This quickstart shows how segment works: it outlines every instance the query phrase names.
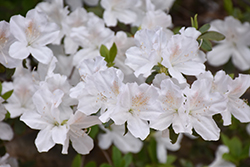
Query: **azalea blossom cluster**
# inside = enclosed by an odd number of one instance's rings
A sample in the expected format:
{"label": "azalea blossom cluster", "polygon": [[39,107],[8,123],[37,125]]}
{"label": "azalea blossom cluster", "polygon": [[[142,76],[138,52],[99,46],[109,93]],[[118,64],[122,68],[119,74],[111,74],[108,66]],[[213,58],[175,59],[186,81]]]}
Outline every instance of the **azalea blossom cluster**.
{"label": "azalea blossom cluster", "polygon": [[[11,118],[19,117],[27,126],[40,131],[35,140],[35,144],[39,152],[47,152],[56,144],[63,145],[62,153],[67,155],[70,140],[74,149],[81,154],[88,154],[94,146],[93,140],[88,134],[92,126],[98,125],[101,130],[105,132],[98,135],[98,143],[101,149],[107,149],[113,143],[123,152],[139,152],[143,146],[143,142],[151,133],[157,142],[158,159],[161,163],[166,162],[166,149],[175,150],[180,149],[180,141],[183,134],[191,136],[194,130],[205,140],[218,140],[220,136],[220,130],[213,118],[217,114],[221,115],[225,126],[230,125],[232,115],[241,122],[250,122],[250,108],[245,101],[240,98],[250,86],[250,75],[242,74],[233,79],[222,70],[213,75],[210,71],[206,71],[205,61],[218,66],[226,62],[232,54],[232,62],[241,70],[250,69],[250,63],[248,58],[250,50],[247,46],[250,42],[247,36],[242,37],[245,32],[250,32],[250,24],[241,24],[232,17],[212,23],[212,29],[217,27],[219,32],[223,33],[225,26],[227,32],[231,31],[231,35],[224,34],[227,38],[216,46],[212,51],[207,54],[200,50],[200,44],[197,40],[201,33],[193,27],[181,28],[178,34],[175,34],[169,29],[172,25],[171,17],[167,12],[174,1],[154,0],[129,0],[125,2],[120,0],[101,0],[100,3],[104,10],[103,19],[79,6],[83,1],[65,1],[70,5],[65,7],[62,0],[56,0],[51,2],[41,2],[24,16],[18,15],[12,16],[9,23],[0,21],[0,62],[8,68],[16,68],[11,82],[3,82],[2,94],[14,89],[13,93],[1,107],[7,110],[1,109],[0,120],[4,119],[6,110],[10,113]],[[112,44],[116,44],[117,52],[113,67],[108,67],[106,60],[100,52],[101,45],[111,48]],[[124,31],[113,32],[109,27],[116,26],[118,22],[140,27],[133,37],[128,37]],[[8,136],[1,136],[8,133],[0,133],[0,139],[11,140],[13,133],[9,126],[0,121],[0,131],[9,132]],[[180,134],[176,144],[171,144],[168,132],[170,125],[176,134]],[[144,82],[154,72],[157,67],[159,71],[150,84]],[[192,83],[187,81],[186,76],[195,76],[196,80]],[[235,22],[239,25],[235,31],[229,25]],[[30,64],[30,60],[37,62],[38,66],[34,69]],[[89,5],[97,5],[98,1],[85,1]]]}

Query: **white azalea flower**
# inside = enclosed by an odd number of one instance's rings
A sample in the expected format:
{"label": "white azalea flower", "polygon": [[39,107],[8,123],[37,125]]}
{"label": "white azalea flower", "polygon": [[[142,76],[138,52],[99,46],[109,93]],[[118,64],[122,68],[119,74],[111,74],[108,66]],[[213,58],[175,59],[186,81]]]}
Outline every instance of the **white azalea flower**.
{"label": "white azalea flower", "polygon": [[[82,81],[78,83],[75,87],[71,88],[70,92],[70,96],[73,98],[78,98],[78,96],[81,96],[84,91],[85,84],[86,82],[91,82],[91,76],[100,71],[105,70],[107,69],[106,62],[103,57],[99,56],[98,56],[93,59],[87,59],[83,60],[81,64],[79,66],[78,70]],[[88,77],[90,77],[90,80],[88,81]]]}
{"label": "white azalea flower", "polygon": [[167,150],[174,151],[176,151],[180,149],[180,143],[182,139],[183,135],[181,134],[178,136],[177,141],[173,144],[172,145],[171,140],[168,136],[164,136],[162,131],[156,131],[158,132],[154,133],[154,137],[157,143],[156,147],[157,149],[157,158],[160,163],[166,163],[167,161]]}
{"label": "white azalea flower", "polygon": [[18,163],[17,159],[16,159],[12,157],[10,157],[10,156],[7,152],[4,156],[0,157],[0,167],[18,167]]}
{"label": "white azalea flower", "polygon": [[110,30],[111,29],[105,27],[103,20],[99,18],[93,14],[89,13],[89,19],[86,26],[74,27],[71,32],[70,37],[82,47],[84,48],[80,50],[74,55],[73,62],[73,64],[78,67],[84,59],[94,58],[99,55],[100,55],[99,50],[102,44],[110,48],[113,42],[114,32]]}
{"label": "white azalea flower", "polygon": [[50,2],[42,2],[38,3],[35,9],[39,11],[40,12],[46,13],[47,16],[50,22],[56,24],[58,28],[59,31],[56,37],[54,37],[53,45],[54,44],[55,44],[59,45],[61,42],[61,40],[65,34],[65,31],[66,19],[69,12],[68,7],[64,7],[64,5],[63,0],[53,0],[49,3]]}
{"label": "white azalea flower", "polygon": [[59,89],[54,90],[53,92],[49,91],[49,90],[46,84],[43,84],[38,91],[36,91],[32,98],[34,104],[37,110],[33,111],[28,111],[23,114],[20,119],[33,129],[40,130],[35,141],[35,144],[39,152],[46,152],[56,144],[60,144],[64,145],[69,130],[66,124],[67,122],[73,114],[73,110],[69,106],[63,105],[62,100],[63,95],[64,97],[64,92]]}
{"label": "white azalea flower", "polygon": [[89,19],[89,15],[85,9],[81,7],[78,6],[78,8],[68,15],[65,20],[66,20],[65,30],[66,35],[64,39],[64,43],[65,53],[68,54],[74,54],[77,50],[79,46],[80,45],[71,38],[71,33],[73,28],[82,27],[80,26],[84,27],[87,26],[87,22]]}
{"label": "white azalea flower", "polygon": [[1,122],[1,121],[5,119],[5,116],[7,112],[2,103],[3,101],[4,103],[4,98],[3,100],[1,96],[0,98],[0,139],[3,140],[8,140],[8,141],[12,139],[14,135],[13,131],[10,125],[4,122]]}
{"label": "white azalea flower", "polygon": [[71,11],[74,11],[78,8],[83,6],[83,4],[86,4],[90,6],[96,6],[98,4],[99,0],[66,0],[66,2],[70,7]]}
{"label": "white azalea flower", "polygon": [[117,32],[114,38],[114,41],[117,47],[117,54],[114,61],[116,67],[117,67],[126,75],[133,73],[133,70],[125,64],[125,61],[126,57],[125,53],[129,47],[135,46],[135,42],[134,38],[130,37],[127,37],[127,34],[125,32],[121,31],[118,32]]}
{"label": "white azalea flower", "polygon": [[133,23],[136,19],[137,15],[136,14],[132,9],[132,8],[135,4],[139,2],[139,0],[128,0],[124,1],[120,0],[101,0],[101,4],[102,6],[105,10],[103,16],[103,18],[107,26],[116,26],[118,20],[123,23],[128,24]]}
{"label": "white azalea flower", "polygon": [[105,134],[99,134],[98,137],[98,144],[100,147],[100,148],[104,149],[104,150],[109,148],[112,143],[114,143],[114,144],[121,152],[126,153],[130,152],[134,153],[138,153],[141,149],[143,145],[143,143],[140,139],[136,138],[129,132],[126,133],[126,135],[124,135],[125,128],[124,125],[117,125],[113,124],[110,126],[110,130],[106,128],[102,127],[100,128],[105,131]]}
{"label": "white azalea flower", "polygon": [[222,20],[214,20],[211,24],[211,30],[213,30],[217,31],[221,33],[226,37],[224,41],[219,41],[217,45],[213,48],[213,50],[207,53],[207,57],[208,61],[211,65],[218,66],[225,64],[232,56],[232,63],[239,69],[244,71],[250,68],[250,60],[248,56],[249,54],[250,56],[250,49],[248,48],[250,45],[250,24],[247,22],[243,23],[243,24],[238,20],[232,17],[233,16],[229,16]]}
{"label": "white azalea flower", "polygon": [[132,135],[143,140],[149,135],[149,126],[148,121],[155,119],[159,116],[160,112],[158,109],[159,105],[156,101],[158,94],[157,90],[155,87],[147,85],[145,83],[138,86],[136,83],[127,83],[124,87],[119,96],[118,99],[117,105],[115,110],[111,115],[110,113],[110,118],[113,120],[116,125],[121,125],[127,122],[127,126]]}
{"label": "white azalea flower", "polygon": [[207,166],[210,167],[236,167],[236,165],[223,159],[222,157],[224,153],[228,153],[229,151],[228,147],[224,145],[221,145],[217,148],[215,160],[209,165]]}
{"label": "white azalea flower", "polygon": [[21,62],[20,60],[16,59],[13,58],[9,56],[9,48],[11,44],[15,42],[15,40],[14,36],[10,33],[9,25],[10,24],[5,21],[0,21],[0,63],[4,65],[5,67],[10,68],[14,68],[18,66]]}
{"label": "white azalea flower", "polygon": [[227,109],[225,112],[227,113],[228,117],[226,117],[230,123],[231,125],[231,114],[237,119],[241,122],[247,123],[245,122],[250,122],[250,108],[243,99],[240,99],[240,98],[250,86],[250,76],[248,75],[243,74],[239,74],[239,77],[238,77],[233,80],[230,77],[231,81],[228,84],[228,92],[226,93],[227,99],[228,97]]}
{"label": "white azalea flower", "polygon": [[217,92],[221,94],[227,101],[227,108],[220,113],[222,116],[223,121],[223,125],[226,126],[231,124],[231,115],[232,115],[236,118],[242,122],[247,123],[245,122],[250,122],[250,111],[249,113],[250,108],[249,107],[244,100],[239,98],[244,94],[244,93],[250,86],[250,79],[249,75],[241,74],[238,75],[240,76],[234,79],[234,80],[228,75],[223,71],[222,70],[218,72],[217,72],[215,76],[212,75],[211,72],[207,72],[198,76],[199,79],[206,79],[209,84],[209,81],[212,85],[211,93],[212,92]]}
{"label": "white azalea flower", "polygon": [[78,109],[87,115],[96,112],[101,108],[101,115],[99,118],[102,122],[106,122],[110,119],[110,114],[113,113],[117,102],[117,98],[120,92],[120,88],[121,90],[123,85],[122,79],[123,81],[123,75],[121,71],[113,68],[109,68],[109,69],[102,71],[99,72],[92,76],[92,79],[87,82],[84,89],[85,93],[78,97],[79,100]]}
{"label": "white azalea flower", "polygon": [[33,9],[26,14],[26,18],[25,18],[20,15],[12,16],[10,20],[10,30],[13,35],[17,40],[17,41],[13,43],[10,47],[9,52],[10,56],[17,59],[22,59],[20,60],[27,58],[30,54],[40,62],[44,64],[48,64],[51,60],[53,56],[52,52],[46,45],[53,42],[58,35],[59,31],[58,32],[58,27],[54,24],[53,23],[49,23],[45,14],[43,13],[39,13],[37,10]]}
{"label": "white azalea flower", "polygon": [[161,10],[168,11],[168,13],[170,9],[175,1],[176,0],[152,0],[152,2],[154,5],[156,10]]}
{"label": "white azalea flower", "polygon": [[176,133],[177,133],[184,130],[180,113],[178,111],[180,107],[182,107],[183,104],[185,100],[183,93],[179,86],[175,85],[170,79],[166,79],[161,82],[161,89],[159,90],[159,94],[158,101],[160,102],[161,106],[160,110],[162,110],[162,112],[157,119],[150,121],[150,127],[162,131],[166,129],[172,124],[172,126]]}
{"label": "white azalea flower", "polygon": [[171,26],[172,24],[172,20],[171,16],[167,14],[161,10],[158,10],[154,11],[150,11],[146,12],[145,16],[142,21],[141,28],[154,29],[160,26],[161,27],[166,28]]}
{"label": "white azalea flower", "polygon": [[153,30],[143,29],[139,31],[135,34],[136,44],[137,46],[132,47],[127,50],[126,53],[127,59],[125,60],[125,64],[127,65],[135,71],[134,73],[137,78],[142,73],[144,77],[148,77],[151,73],[153,66],[156,65],[161,62],[162,55],[163,55],[165,51],[164,50],[171,35],[166,33],[160,28],[159,29]]}
{"label": "white azalea flower", "polygon": [[5,140],[9,141],[13,139],[14,135],[14,133],[10,125],[4,122],[0,122],[0,138],[1,140]]}
{"label": "white azalea flower", "polygon": [[221,96],[218,92],[212,93],[210,91],[212,84],[208,82],[204,79],[200,79],[202,80],[198,80],[193,83],[191,89],[187,88],[184,90],[184,94],[187,96],[187,100],[184,105],[182,109],[181,107],[179,113],[186,117],[186,122],[183,122],[185,126],[186,129],[185,129],[184,133],[187,133],[192,134],[192,128],[205,140],[219,140],[220,130],[213,119],[212,116],[221,112],[225,110],[227,105],[226,100],[223,96]]}
{"label": "white azalea flower", "polygon": [[205,72],[205,66],[201,60],[203,59],[197,59],[198,55],[199,47],[198,43],[195,39],[187,37],[184,35],[177,35],[179,34],[172,36],[172,37],[169,41],[166,47],[166,54],[161,56],[163,59],[161,64],[168,68],[168,71],[171,76],[179,81],[179,83],[185,83],[186,81],[182,74],[189,75],[198,75],[201,73]]}
{"label": "white azalea flower", "polygon": [[94,125],[99,124],[101,123],[97,116],[87,116],[81,112],[77,111],[76,112],[73,116],[69,117],[71,118],[67,121],[67,125],[69,129],[63,148],[62,152],[63,154],[67,154],[68,152],[69,141],[73,142],[72,143],[72,147],[80,154],[84,154],[83,155],[87,154],[93,149],[94,145],[93,139],[89,136],[87,135],[86,131],[82,130],[88,128]]}
{"label": "white azalea flower", "polygon": [[33,80],[31,73],[26,69],[22,69],[27,72],[26,74],[17,76],[13,80],[13,82],[4,82],[3,85],[4,92],[11,91],[9,90],[14,90],[11,96],[7,99],[7,103],[4,104],[5,108],[9,111],[11,119],[17,117],[30,110],[34,110],[35,107],[32,101],[32,97],[36,90],[37,85],[36,84]]}

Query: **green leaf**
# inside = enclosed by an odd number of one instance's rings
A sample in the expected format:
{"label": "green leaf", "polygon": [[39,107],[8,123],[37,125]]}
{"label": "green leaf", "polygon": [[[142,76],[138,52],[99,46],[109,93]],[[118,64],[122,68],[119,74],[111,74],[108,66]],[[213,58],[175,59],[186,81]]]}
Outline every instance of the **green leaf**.
{"label": "green leaf", "polygon": [[85,167],[96,167],[96,163],[93,161],[92,161],[87,164],[83,166]]}
{"label": "green leaf", "polygon": [[99,166],[101,167],[112,167],[112,166],[106,163],[104,163]]}
{"label": "green leaf", "polygon": [[115,43],[114,42],[111,48],[110,47],[109,56],[109,61],[112,62],[114,61],[117,54],[117,47]]}
{"label": "green leaf", "polygon": [[206,51],[211,51],[212,49],[212,44],[209,40],[203,39],[205,40],[202,40],[201,48]]}
{"label": "green leaf", "polygon": [[172,31],[174,34],[180,34],[180,32],[179,32],[182,27],[180,26],[176,26],[178,27],[174,27]]}
{"label": "green leaf", "polygon": [[221,136],[222,141],[224,145],[229,146],[230,145],[230,141],[228,137],[222,133]]}
{"label": "green leaf", "polygon": [[156,141],[152,138],[151,137],[149,144],[147,148],[150,158],[153,163],[157,163],[156,147]]}
{"label": "green leaf", "polygon": [[229,73],[231,74],[227,74],[233,79],[234,79],[234,73]]}
{"label": "green leaf", "polygon": [[134,26],[135,27],[131,27],[130,31],[133,35],[138,31],[138,27]]}
{"label": "green leaf", "polygon": [[11,90],[7,92],[0,96],[5,100],[7,100],[12,94],[14,90]]}
{"label": "green leaf", "polygon": [[238,163],[238,161],[235,157],[228,153],[224,153],[222,156],[222,157],[224,160],[232,162],[236,164]]}
{"label": "green leaf", "polygon": [[71,167],[81,167],[82,163],[82,159],[80,154],[78,154],[74,157]]}
{"label": "green leaf", "polygon": [[197,16],[199,15],[195,14],[194,18],[191,17],[191,23],[192,27],[193,27],[197,29],[198,29],[198,25]]}
{"label": "green leaf", "polygon": [[125,163],[124,167],[129,167],[129,166],[131,163],[133,159],[133,157],[131,153],[127,153],[129,154],[126,154],[123,158],[125,162]]}
{"label": "green leaf", "polygon": [[112,149],[112,158],[114,165],[114,167],[121,167],[122,163],[122,155],[120,151],[117,147],[113,146]]}
{"label": "green leaf", "polygon": [[81,157],[78,153],[73,160],[72,165],[70,166],[75,167],[81,167],[81,161],[82,163]]}
{"label": "green leaf", "polygon": [[240,160],[245,159],[249,157],[249,145],[244,147],[243,148],[243,149],[239,158]]}
{"label": "green leaf", "polygon": [[166,164],[171,164],[175,162],[177,158],[177,157],[172,155],[168,155]]}
{"label": "green leaf", "polygon": [[145,82],[148,84],[151,84],[153,81],[155,77],[155,76],[159,73],[155,71],[153,72],[152,72],[150,76],[148,76]]}
{"label": "green leaf", "polygon": [[209,31],[207,32],[206,32],[202,34],[197,38],[199,39],[203,39],[206,40],[204,39],[208,40],[219,41],[225,39],[225,36],[222,34],[218,32],[214,31]]}
{"label": "green leaf", "polygon": [[7,110],[7,113],[5,115],[5,120],[10,118],[10,114]]}
{"label": "green leaf", "polygon": [[199,28],[199,30],[201,33],[205,33],[210,27],[210,24],[204,24],[203,26]]}
{"label": "green leaf", "polygon": [[233,137],[230,142],[230,145],[228,146],[230,151],[231,154],[232,152],[232,155],[236,157],[240,157],[242,150],[242,144],[238,137]]}
{"label": "green leaf", "polygon": [[224,7],[225,9],[228,13],[230,16],[233,12],[233,5],[232,0],[224,0]]}
{"label": "green leaf", "polygon": [[[108,57],[109,57],[109,52],[108,48],[104,45],[101,45],[100,50],[100,55],[106,59]],[[106,61],[107,61],[108,60],[106,60]]]}
{"label": "green leaf", "polygon": [[85,9],[89,12],[93,12],[93,13],[101,18],[103,18],[103,15],[104,9],[99,6],[95,6],[97,7],[90,7]]}
{"label": "green leaf", "polygon": [[91,131],[90,131],[89,135],[93,140],[95,138],[99,131],[99,126],[97,125],[95,125],[91,127]]}

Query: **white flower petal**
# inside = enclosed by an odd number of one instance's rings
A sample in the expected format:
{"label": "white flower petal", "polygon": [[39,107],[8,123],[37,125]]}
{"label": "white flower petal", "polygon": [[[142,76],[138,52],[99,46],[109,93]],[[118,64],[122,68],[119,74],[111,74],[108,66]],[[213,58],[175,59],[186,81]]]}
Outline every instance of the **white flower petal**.
{"label": "white flower petal", "polygon": [[232,55],[233,51],[231,46],[227,44],[220,44],[222,45],[218,45],[214,47],[213,47],[212,51],[211,51],[207,53],[207,57],[208,63],[215,66],[219,66],[225,64],[229,59]]}
{"label": "white flower petal", "polygon": [[53,53],[48,47],[44,47],[40,46],[41,47],[35,47],[37,48],[32,47],[28,47],[29,50],[33,57],[37,59],[40,62],[44,64],[46,64],[50,63],[51,60],[52,62]]}
{"label": "white flower petal", "polygon": [[36,140],[35,138],[35,143],[37,148],[39,152],[46,152],[50,149],[55,145],[55,143],[52,139],[51,127],[47,127],[46,129],[41,130],[38,134]]}
{"label": "white flower petal", "polygon": [[24,59],[28,57],[30,53],[30,52],[26,46],[26,44],[16,41],[17,42],[15,42],[10,46],[9,53],[10,56],[16,59]]}
{"label": "white flower petal", "polygon": [[9,124],[8,124],[4,122],[0,122],[0,139],[3,140],[8,140],[8,141],[12,139],[14,135],[13,131]]}

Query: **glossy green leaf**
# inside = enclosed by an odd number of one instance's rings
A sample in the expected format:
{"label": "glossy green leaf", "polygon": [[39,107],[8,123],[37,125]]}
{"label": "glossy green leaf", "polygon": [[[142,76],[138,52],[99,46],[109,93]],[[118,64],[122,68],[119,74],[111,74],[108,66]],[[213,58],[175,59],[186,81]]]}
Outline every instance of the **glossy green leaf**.
{"label": "glossy green leaf", "polygon": [[124,167],[129,167],[129,166],[131,163],[133,159],[133,157],[131,153],[127,153],[129,154],[124,155],[123,160],[124,158],[125,163]]}
{"label": "glossy green leaf", "polygon": [[106,163],[104,163],[99,166],[101,167],[112,167],[112,166]]}
{"label": "glossy green leaf", "polygon": [[249,157],[249,145],[244,147],[243,148],[243,149],[239,158],[239,159],[243,160],[241,159],[245,159]]}
{"label": "glossy green leaf", "polygon": [[177,157],[172,155],[168,155],[166,164],[171,164],[175,162],[177,158]]}
{"label": "glossy green leaf", "polygon": [[147,148],[149,155],[150,158],[153,163],[157,163],[158,159],[157,161],[156,148],[156,141],[152,138],[151,137],[149,144]]}
{"label": "glossy green leaf", "polygon": [[112,62],[114,61],[117,54],[117,47],[115,43],[114,42],[111,48],[110,47],[109,56],[109,61]]}
{"label": "glossy green leaf", "polygon": [[230,151],[232,154],[233,155],[236,157],[239,157],[241,155],[242,149],[242,144],[238,137],[233,137],[230,142],[230,145],[228,146]]}
{"label": "glossy green leaf", "polygon": [[81,167],[82,165],[82,159],[80,154],[78,154],[74,157],[71,167]]}
{"label": "glossy green leaf", "polygon": [[204,24],[203,26],[199,28],[199,31],[202,33],[206,33],[204,32],[208,31],[209,27],[210,29],[210,24]]}
{"label": "glossy green leaf", "polygon": [[211,51],[212,49],[212,44],[209,40],[203,39],[205,40],[202,40],[201,48],[206,51]]}
{"label": "glossy green leaf", "polygon": [[100,50],[100,55],[105,58],[107,58],[109,56],[109,52],[108,48],[104,45],[101,45]]}
{"label": "glossy green leaf", "polygon": [[224,153],[222,157],[224,160],[235,163],[236,165],[238,162],[238,161],[235,157],[228,153]]}
{"label": "glossy green leaf", "polygon": [[150,76],[148,76],[145,82],[148,84],[151,84],[153,81],[155,77],[158,73],[159,72],[154,71],[156,72],[152,72]]}
{"label": "glossy green leaf", "polygon": [[228,137],[226,135],[222,134],[221,133],[221,138],[224,145],[229,146],[230,145],[230,141]]}
{"label": "glossy green leaf", "polygon": [[138,27],[134,26],[135,27],[131,27],[130,31],[133,36],[138,30]]}
{"label": "glossy green leaf", "polygon": [[5,100],[7,100],[12,94],[14,90],[11,90],[7,92],[2,95],[2,98]]}
{"label": "glossy green leaf", "polygon": [[225,37],[223,34],[222,34],[218,32],[214,31],[209,31],[207,32],[206,32],[200,35],[198,38],[199,39],[207,40],[220,41],[226,38]]}
{"label": "glossy green leaf", "polygon": [[122,165],[122,155],[120,151],[117,147],[113,146],[112,149],[112,158],[114,165],[114,167],[121,167]]}
{"label": "glossy green leaf", "polygon": [[197,29],[198,29],[198,25],[197,16],[199,15],[195,14],[194,18],[191,17],[191,23],[192,27],[193,27]]}
{"label": "glossy green leaf", "polygon": [[90,162],[83,166],[86,167],[96,167],[96,163],[93,161]]}

